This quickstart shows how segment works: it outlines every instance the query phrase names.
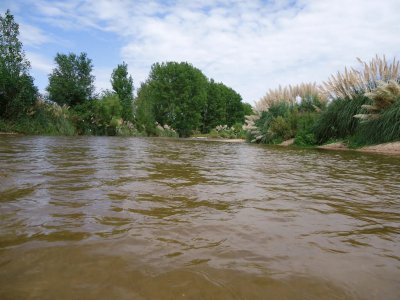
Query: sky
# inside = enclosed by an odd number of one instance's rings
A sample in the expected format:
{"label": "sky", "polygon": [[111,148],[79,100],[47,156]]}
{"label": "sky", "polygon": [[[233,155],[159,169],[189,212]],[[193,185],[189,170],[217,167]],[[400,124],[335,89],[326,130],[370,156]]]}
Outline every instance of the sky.
{"label": "sky", "polygon": [[282,86],[304,82],[323,83],[330,75],[347,67],[359,67],[356,57],[368,61],[377,55],[400,59],[400,24],[399,20],[400,0],[259,0],[164,0],[76,0],[62,1],[40,0],[1,0],[0,11],[2,15],[9,8],[20,26],[20,38],[32,67],[31,72],[40,91],[44,92],[48,82],[48,75],[54,67],[54,58],[57,53],[75,53],[86,52],[94,65],[95,84],[97,91],[111,89],[110,78],[113,69],[124,61],[128,64],[128,69],[133,78],[136,89],[147,79],[152,63],[168,61],[188,62],[203,72],[207,77],[223,83],[241,94],[244,101],[253,104],[266,94],[268,90]]}

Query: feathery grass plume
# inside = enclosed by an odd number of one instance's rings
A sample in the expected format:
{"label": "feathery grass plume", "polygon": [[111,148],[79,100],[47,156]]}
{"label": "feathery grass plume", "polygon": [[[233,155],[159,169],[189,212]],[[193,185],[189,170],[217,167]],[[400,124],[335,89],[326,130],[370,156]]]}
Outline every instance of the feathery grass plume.
{"label": "feathery grass plume", "polygon": [[351,68],[349,69],[345,68],[344,73],[337,72],[337,74],[330,77],[327,81],[322,84],[321,88],[326,97],[335,99],[337,98],[348,99],[352,99],[365,93],[373,91],[378,85],[379,81],[388,82],[391,80],[400,82],[400,68],[399,61],[394,58],[391,62],[387,61],[385,56],[379,57],[377,54],[369,63],[365,62],[358,58],[357,59],[361,65],[360,69]]}
{"label": "feathery grass plume", "polygon": [[247,138],[250,142],[254,143],[255,142],[259,142],[262,138],[263,136],[258,126],[256,126],[256,121],[260,119],[260,115],[258,114],[256,115],[251,115],[245,116],[245,125],[243,125],[243,131],[244,129],[247,133]]}
{"label": "feathery grass plume", "polygon": [[377,84],[379,85],[373,91],[365,93],[365,96],[372,100],[374,102],[370,105],[362,105],[362,108],[367,112],[363,114],[358,114],[353,117],[365,120],[379,119],[381,112],[394,104],[400,97],[400,84],[393,80],[389,80],[389,82],[379,81]]}
{"label": "feathery grass plume", "polygon": [[289,85],[284,87],[280,86],[276,89],[270,89],[265,96],[255,103],[255,110],[258,112],[266,111],[274,104],[281,102],[285,102],[291,105],[295,105],[299,96],[301,100],[308,99],[315,99],[319,102],[324,103],[328,100],[326,96],[317,85],[316,83],[303,83],[293,86]]}

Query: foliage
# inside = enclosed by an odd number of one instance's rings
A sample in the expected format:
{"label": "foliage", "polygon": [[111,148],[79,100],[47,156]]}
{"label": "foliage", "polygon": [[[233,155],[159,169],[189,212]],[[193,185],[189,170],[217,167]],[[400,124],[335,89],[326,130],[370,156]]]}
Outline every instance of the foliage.
{"label": "foliage", "polygon": [[152,66],[146,88],[146,98],[136,104],[147,105],[147,109],[138,108],[138,109],[153,113],[155,121],[162,125],[168,124],[175,128],[181,137],[186,137],[190,135],[192,131],[199,128],[201,120],[201,112],[207,100],[207,79],[201,71],[186,63],[166,62],[168,63],[157,63]]}
{"label": "foliage", "polygon": [[133,111],[132,107],[133,103],[133,91],[134,89],[133,84],[133,80],[131,76],[128,76],[128,65],[124,62],[112,71],[111,81],[112,87],[115,92],[119,97],[122,108],[122,115],[121,115],[124,120],[131,121],[133,120]]}
{"label": "foliage", "polygon": [[208,82],[207,91],[207,101],[202,111],[202,117],[201,132],[206,133],[220,124],[226,124],[230,127],[237,123],[243,123],[245,114],[241,96],[236,92],[222,83],[217,83],[212,79]]}
{"label": "foliage", "polygon": [[391,80],[388,83],[380,81],[376,89],[372,91],[364,94],[373,101],[371,105],[363,105],[362,107],[366,112],[362,114],[358,114],[353,117],[355,117],[364,120],[379,119],[380,117],[379,113],[394,104],[400,97],[400,84],[395,81]]}
{"label": "foliage", "polygon": [[245,116],[252,115],[254,114],[253,107],[252,108],[251,104],[247,103],[242,103],[243,111]]}
{"label": "foliage", "polygon": [[156,128],[156,124],[154,111],[155,107],[154,106],[154,102],[152,97],[150,97],[150,89],[148,83],[142,83],[139,89],[138,88],[137,96],[134,103],[134,107],[136,124],[139,130],[143,132],[149,136],[157,136]]}
{"label": "foliage", "polygon": [[57,53],[55,59],[56,67],[49,76],[49,84],[47,88],[50,100],[62,105],[76,106],[92,99],[94,95],[94,81],[95,77],[91,74],[93,69],[92,61],[88,58],[86,53],[81,53],[78,57],[75,53],[63,54]]}
{"label": "foliage", "polygon": [[249,136],[250,141],[255,141],[263,143],[277,143],[281,142],[285,139],[289,138],[293,135],[291,123],[291,111],[293,110],[293,106],[284,101],[271,104],[268,110],[261,113],[259,118],[254,122],[255,126],[259,129],[256,133],[259,136]]}
{"label": "foliage", "polygon": [[[252,142],[267,143],[276,144],[295,137],[295,145],[306,146],[315,144],[314,127],[320,113],[319,108],[309,102],[305,104],[303,102],[291,104],[287,101],[282,101],[273,103],[272,103],[268,110],[263,112],[258,115],[250,116],[246,117],[247,120],[245,128],[247,132],[247,139]],[[305,99],[302,101],[310,101]]]}
{"label": "foliage", "polygon": [[385,109],[380,115],[380,119],[372,119],[361,123],[356,133],[350,140],[350,146],[356,147],[373,144],[383,143],[395,141],[400,141],[400,101],[398,101],[389,108]]}
{"label": "foliage", "polygon": [[295,145],[302,146],[311,146],[316,144],[316,138],[314,132],[314,127],[320,115],[318,112],[308,112],[306,113],[302,113],[298,115],[297,125],[295,138],[294,143]]}
{"label": "foliage", "polygon": [[54,103],[47,102],[42,100],[37,100],[35,105],[29,108],[27,115],[22,116],[17,120],[4,122],[0,126],[0,130],[29,134],[63,135],[75,135],[75,129],[70,117],[69,108],[65,106],[60,106]]}
{"label": "foliage", "polygon": [[351,68],[349,69],[345,68],[344,73],[337,72],[337,74],[330,77],[328,81],[323,83],[323,92],[330,98],[337,99],[335,98],[350,99],[356,98],[359,96],[372,91],[378,86],[378,82],[381,81],[387,82],[391,80],[398,81],[400,80],[400,66],[395,57],[391,63],[386,60],[385,55],[381,58],[377,56],[368,63],[356,58],[361,65],[360,69]]}
{"label": "foliage", "polygon": [[355,97],[351,100],[347,98],[345,99],[338,98],[332,101],[316,122],[314,133],[316,138],[317,144],[322,144],[333,139],[344,139],[354,134],[359,123],[358,119],[353,116],[359,114],[362,108],[362,105],[369,103],[369,99],[361,95],[357,97]]}
{"label": "foliage", "polygon": [[241,139],[245,138],[245,132],[243,128],[243,124],[241,123],[236,123],[232,126],[224,125],[219,125],[210,131],[209,136],[213,138],[220,138],[237,139]]}
{"label": "foliage", "polygon": [[157,123],[155,123],[156,127],[155,128],[155,135],[161,137],[176,137],[180,136],[178,134],[173,128],[166,124],[163,126]]}
{"label": "foliage", "polygon": [[18,40],[19,30],[19,26],[15,21],[9,10],[7,10],[4,16],[0,15],[0,117],[8,119],[15,119],[24,115],[30,106],[34,104],[38,95],[37,88],[34,86],[33,79],[29,74],[30,64],[26,58],[22,48],[22,43]]}
{"label": "foliage", "polygon": [[91,121],[96,125],[97,129],[100,134],[111,135],[117,135],[117,128],[123,124],[123,121],[121,117],[122,111],[122,106],[119,98],[117,94],[113,93],[105,93],[101,99],[95,101],[95,105],[94,109],[95,113]]}
{"label": "foliage", "polygon": [[99,99],[94,99],[75,106],[73,109],[73,120],[79,134],[90,135],[108,135],[112,136],[116,135],[127,136],[138,136],[142,135],[137,129],[132,122],[123,120],[122,117],[122,113],[123,109],[118,96],[116,93],[106,91]]}

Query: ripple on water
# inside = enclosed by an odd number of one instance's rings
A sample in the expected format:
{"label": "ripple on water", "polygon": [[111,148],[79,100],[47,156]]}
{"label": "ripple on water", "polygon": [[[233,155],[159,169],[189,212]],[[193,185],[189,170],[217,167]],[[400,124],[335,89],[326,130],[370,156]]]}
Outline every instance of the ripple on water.
{"label": "ripple on water", "polygon": [[81,137],[14,137],[0,139],[0,298],[66,298],[174,299],[178,298],[249,299],[262,299],[266,296],[279,299],[398,299],[400,282],[400,159],[393,157],[355,153],[320,152],[313,150],[294,150],[253,145],[165,139]]}

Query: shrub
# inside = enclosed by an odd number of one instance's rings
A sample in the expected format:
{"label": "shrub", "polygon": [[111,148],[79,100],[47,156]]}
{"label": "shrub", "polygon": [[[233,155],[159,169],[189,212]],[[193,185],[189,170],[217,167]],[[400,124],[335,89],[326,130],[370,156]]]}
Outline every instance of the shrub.
{"label": "shrub", "polygon": [[161,137],[179,137],[179,135],[176,130],[173,129],[173,128],[166,124],[163,126],[159,125],[161,124],[156,123],[155,131],[155,135]]}
{"label": "shrub", "polygon": [[297,125],[296,134],[294,144],[300,146],[308,146],[315,145],[316,143],[316,138],[314,132],[314,128],[317,120],[319,116],[319,113],[314,112],[316,113],[306,113],[300,114],[298,118]]}

